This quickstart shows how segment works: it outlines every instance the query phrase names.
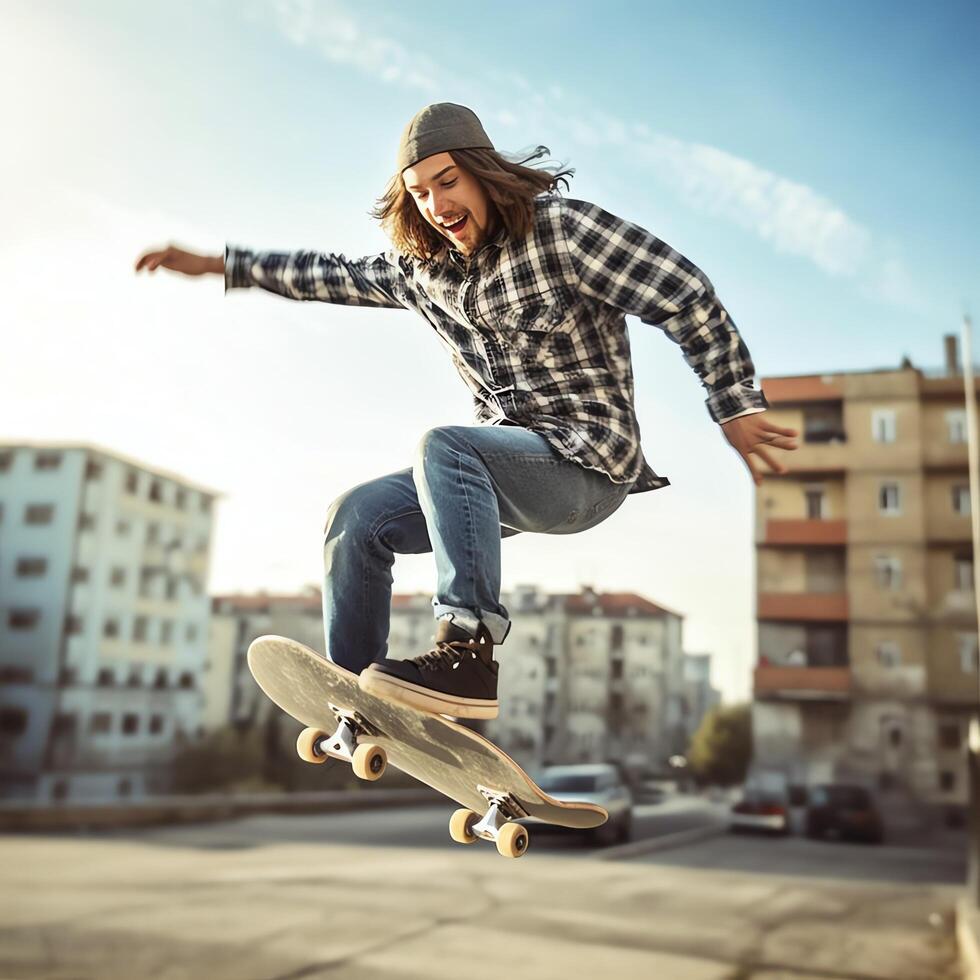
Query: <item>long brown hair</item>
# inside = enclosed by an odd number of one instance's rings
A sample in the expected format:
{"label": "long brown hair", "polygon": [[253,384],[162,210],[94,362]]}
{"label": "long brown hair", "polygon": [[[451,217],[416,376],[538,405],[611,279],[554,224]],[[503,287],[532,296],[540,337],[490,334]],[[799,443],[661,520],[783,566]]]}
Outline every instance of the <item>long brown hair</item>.
{"label": "long brown hair", "polygon": [[[450,151],[455,163],[478,179],[496,210],[497,217],[506,229],[508,236],[522,238],[531,230],[534,216],[534,197],[546,191],[557,190],[560,183],[568,189],[568,178],[574,174],[574,169],[525,166],[531,161],[548,156],[550,151],[544,146],[537,146],[533,152],[518,161],[509,160],[498,151],[484,148],[459,149]],[[410,257],[423,261],[434,259],[448,247],[448,241],[425,221],[408,191],[400,173],[392,178],[370,215],[379,220],[397,250]]]}

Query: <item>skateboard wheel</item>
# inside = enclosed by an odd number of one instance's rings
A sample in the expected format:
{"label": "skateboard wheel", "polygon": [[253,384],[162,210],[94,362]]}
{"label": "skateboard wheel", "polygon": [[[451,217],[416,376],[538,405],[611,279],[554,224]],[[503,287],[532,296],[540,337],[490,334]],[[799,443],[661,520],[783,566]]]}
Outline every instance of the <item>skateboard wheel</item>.
{"label": "skateboard wheel", "polygon": [[479,814],[466,808],[461,808],[454,812],[450,820],[449,829],[452,840],[461,844],[471,844],[476,842],[479,838],[473,833],[471,828],[479,819]]}
{"label": "skateboard wheel", "polygon": [[387,765],[387,756],[385,750],[379,746],[370,744],[362,744],[357,746],[352,757],[352,767],[355,774],[358,778],[371,781],[379,779],[383,774]]}
{"label": "skateboard wheel", "polygon": [[517,858],[525,854],[529,843],[529,837],[527,829],[518,823],[508,823],[501,828],[496,842],[497,850],[502,856],[510,858]]}
{"label": "skateboard wheel", "polygon": [[317,728],[308,727],[302,730],[297,739],[296,746],[297,752],[300,758],[309,763],[318,764],[324,763],[328,757],[326,753],[317,750],[317,742],[321,739],[329,738],[328,734]]}

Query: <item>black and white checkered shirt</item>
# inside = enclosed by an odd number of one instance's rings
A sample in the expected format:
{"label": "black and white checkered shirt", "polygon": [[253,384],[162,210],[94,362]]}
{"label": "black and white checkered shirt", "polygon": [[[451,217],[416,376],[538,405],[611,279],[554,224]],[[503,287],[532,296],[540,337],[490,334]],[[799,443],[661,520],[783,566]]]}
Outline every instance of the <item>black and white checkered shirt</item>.
{"label": "black and white checkered shirt", "polygon": [[290,298],[353,305],[412,309],[426,319],[446,347],[474,398],[478,423],[516,424],[541,434],[563,456],[608,475],[611,481],[635,483],[631,493],[660,488],[670,481],[655,474],[644,460],[634,406],[634,385],[625,316],[630,313],[660,328],[678,345],[708,392],[707,405],[711,417],[719,423],[769,407],[761,391],[753,387],[754,369],[748,350],[706,276],[686,258],[642,228],[591,204],[551,192],[537,196],[534,227],[524,240],[508,240],[503,230],[467,258],[451,247],[427,263],[411,259],[396,250],[350,261],[342,255],[306,251],[275,253],[225,247],[225,289],[257,286]]}

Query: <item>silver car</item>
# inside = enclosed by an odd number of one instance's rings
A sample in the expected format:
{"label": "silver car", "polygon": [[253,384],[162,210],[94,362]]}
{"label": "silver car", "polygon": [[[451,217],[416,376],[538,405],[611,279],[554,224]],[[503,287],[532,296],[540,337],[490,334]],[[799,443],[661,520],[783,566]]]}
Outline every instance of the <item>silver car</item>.
{"label": "silver car", "polygon": [[[603,825],[585,832],[588,842],[605,845],[629,840],[632,833],[632,816],[633,800],[631,792],[614,765],[602,763],[546,767],[537,782],[545,793],[564,802],[588,802],[600,805],[609,812],[609,820]],[[535,827],[544,828],[535,822]]]}

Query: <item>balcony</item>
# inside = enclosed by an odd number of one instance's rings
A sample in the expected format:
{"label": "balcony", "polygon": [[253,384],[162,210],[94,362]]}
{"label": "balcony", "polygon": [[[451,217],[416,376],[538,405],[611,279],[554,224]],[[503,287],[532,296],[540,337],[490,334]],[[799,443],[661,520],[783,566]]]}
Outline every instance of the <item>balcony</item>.
{"label": "balcony", "polygon": [[754,671],[754,695],[758,699],[817,700],[848,700],[851,692],[851,667],[814,667],[758,665]]}
{"label": "balcony", "polygon": [[762,593],[758,595],[757,618],[761,620],[803,622],[847,622],[849,615],[849,606],[847,593]]}
{"label": "balcony", "polygon": [[760,544],[771,545],[804,546],[809,545],[847,545],[847,520],[797,519],[770,519],[765,522],[764,537]]}

